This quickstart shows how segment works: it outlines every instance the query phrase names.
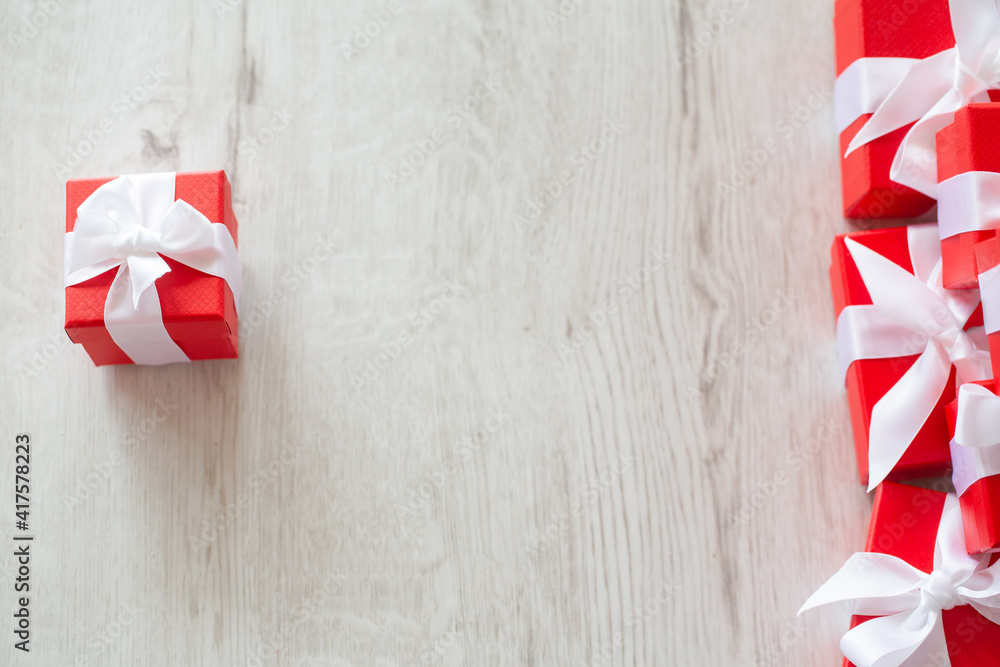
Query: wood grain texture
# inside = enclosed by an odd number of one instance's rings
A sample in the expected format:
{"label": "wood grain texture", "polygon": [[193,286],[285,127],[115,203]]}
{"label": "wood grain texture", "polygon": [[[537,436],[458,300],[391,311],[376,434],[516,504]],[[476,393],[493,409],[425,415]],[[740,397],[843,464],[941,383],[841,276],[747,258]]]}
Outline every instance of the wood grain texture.
{"label": "wood grain texture", "polygon": [[[863,543],[871,503],[856,480],[845,396],[837,374],[827,268],[829,244],[842,229],[832,108],[832,2],[790,0],[545,0],[423,0],[280,3],[257,0],[142,3],[55,0],[0,3],[3,177],[0,181],[0,354],[3,360],[0,540],[11,543],[14,435],[32,436],[32,653],[13,651],[14,559],[2,548],[0,663],[50,665],[393,665],[835,665],[848,609],[822,610],[797,620],[797,607]],[[231,176],[246,278],[240,360],[153,368],[96,368],[62,336],[63,181],[68,177],[222,168]]]}

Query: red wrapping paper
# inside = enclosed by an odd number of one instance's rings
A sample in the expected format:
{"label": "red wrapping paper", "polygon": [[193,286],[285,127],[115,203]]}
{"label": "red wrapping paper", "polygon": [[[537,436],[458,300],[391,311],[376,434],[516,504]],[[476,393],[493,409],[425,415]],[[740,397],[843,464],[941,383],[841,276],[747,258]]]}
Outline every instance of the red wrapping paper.
{"label": "red wrapping paper", "polygon": [[[946,493],[889,482],[885,482],[876,489],[873,510],[865,551],[892,555],[927,573],[933,570],[934,548]],[[941,613],[952,667],[1000,667],[1000,626],[994,624],[969,606],[957,606]],[[854,615],[851,620],[852,628],[872,618]],[[855,667],[845,657],[842,667]]]}
{"label": "red wrapping paper", "polygon": [[[937,134],[938,181],[942,182],[959,174],[976,171],[1000,173],[1000,103],[971,104],[955,113],[955,120]],[[996,231],[969,231],[942,240],[943,286],[953,289],[978,287],[978,273],[974,247],[979,243],[996,235]]]}
{"label": "red wrapping paper", "polygon": [[[1000,475],[993,475],[976,481],[959,498],[967,551],[972,555],[1000,551]],[[957,400],[950,403],[946,408],[946,414],[950,437],[954,437],[957,413]],[[976,383],[996,393],[997,387],[995,381],[985,381]]]}
{"label": "red wrapping paper", "polygon": [[[909,356],[883,359],[861,359],[852,363],[847,372],[846,383],[860,480],[863,485],[868,483],[869,431],[873,407],[899,380],[918,358],[919,354]],[[833,245],[830,273],[835,311],[837,317],[847,305],[867,305],[873,302],[844,241],[848,237],[876,252],[913,274],[906,227],[837,235]],[[944,409],[946,405],[955,399],[955,369],[935,408],[887,479],[896,481],[946,475],[951,469],[950,442]],[[970,317],[965,329],[983,324],[981,306]]]}
{"label": "red wrapping paper", "polygon": [[[171,338],[191,360],[238,357],[238,324],[233,293],[224,279],[208,275],[161,255],[172,269],[155,282],[166,329]],[[83,283],[66,288],[65,330],[73,342],[82,345],[96,365],[131,364],[131,360],[113,341],[104,323],[105,302],[116,273],[116,268]],[[237,244],[238,223],[232,209],[230,184],[224,171],[179,173],[175,177],[175,200],[183,199],[207,217],[210,222],[224,224]],[[72,231],[76,222],[77,208],[99,187],[114,178],[72,179],[66,183],[66,232]]]}

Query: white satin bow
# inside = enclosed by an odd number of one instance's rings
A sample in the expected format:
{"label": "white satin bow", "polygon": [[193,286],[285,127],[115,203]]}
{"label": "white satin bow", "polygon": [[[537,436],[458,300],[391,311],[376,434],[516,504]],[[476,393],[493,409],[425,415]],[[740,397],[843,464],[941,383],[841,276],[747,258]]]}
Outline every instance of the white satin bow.
{"label": "white satin bow", "polygon": [[951,122],[955,112],[969,102],[989,102],[987,91],[1000,87],[1000,11],[995,0],[950,0],[950,11],[956,46],[921,60],[893,58],[865,58],[854,62],[839,78],[835,92],[838,118],[843,122],[852,117],[851,122],[864,113],[875,112],[848,145],[848,154],[863,145],[909,124],[914,123],[903,139],[890,168],[890,178],[934,199],[937,191],[936,133]]}
{"label": "white satin bow", "polygon": [[79,208],[74,231],[66,234],[66,286],[78,284],[117,267],[117,272],[105,305],[105,323],[114,341],[137,364],[162,364],[189,360],[169,337],[164,326],[156,289],[150,289],[158,278],[171,270],[160,254],[205,273],[223,278],[230,286],[237,308],[242,287],[241,269],[235,243],[225,225],[210,222],[203,214],[183,200],[174,201],[175,173],[122,176],[99,187]]}
{"label": "white satin bow", "polygon": [[988,567],[989,555],[971,556],[966,553],[960,509],[956,494],[947,494],[937,535],[932,572],[926,573],[891,555],[876,553],[855,553],[844,566],[809,598],[798,613],[833,602],[853,601],[852,614],[878,617],[859,624],[844,635],[840,643],[843,654],[858,667],[920,667],[933,658],[935,665],[949,665],[948,649],[941,618],[942,612],[960,605],[969,605],[993,623],[1000,624],[1000,564]]}
{"label": "white satin bow", "polygon": [[871,297],[873,306],[847,306],[837,321],[843,369],[856,359],[908,356],[921,353],[916,361],[899,380],[875,405],[872,411],[869,436],[869,492],[891,472],[934,409],[948,383],[952,365],[956,367],[960,383],[989,378],[988,353],[963,328],[980,301],[977,290],[945,290],[941,283],[940,249],[933,224],[909,227],[908,234],[916,275],[850,238],[844,240]]}

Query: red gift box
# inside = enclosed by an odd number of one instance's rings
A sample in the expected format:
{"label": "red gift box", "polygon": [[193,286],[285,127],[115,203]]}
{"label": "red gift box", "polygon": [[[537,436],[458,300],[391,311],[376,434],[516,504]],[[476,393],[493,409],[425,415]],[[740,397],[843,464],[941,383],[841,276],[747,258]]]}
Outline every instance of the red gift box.
{"label": "red gift box", "polygon": [[[190,360],[238,357],[238,324],[234,295],[226,280],[199,271],[160,254],[170,268],[151,288],[157,291],[164,325],[170,337]],[[96,365],[131,364],[132,360],[113,340],[104,321],[105,303],[117,272],[113,269],[84,282],[66,287],[65,330],[73,342],[82,345]],[[238,225],[232,208],[230,184],[224,171],[176,173],[174,199],[187,202],[211,222],[224,224],[236,244]],[[71,179],[66,183],[66,232],[74,231],[78,207],[100,187],[115,178]]]}
{"label": "red gift box", "polygon": [[[947,493],[887,482],[877,488],[865,551],[895,556],[926,573],[933,572],[935,544]],[[962,605],[941,612],[951,667],[987,667],[1000,665],[1000,654],[996,651],[1000,643],[1000,627],[987,619],[970,606]],[[851,619],[851,629],[875,617],[854,615]],[[845,657],[842,667],[855,667]]]}
{"label": "red gift box", "polygon": [[[947,62],[956,43],[950,10],[955,9],[962,18],[964,49],[969,62],[962,65],[977,71],[990,82],[995,75],[989,67],[979,72],[980,60],[987,65],[993,61],[992,44],[982,38],[983,29],[990,30],[994,17],[987,8],[957,0],[960,5],[952,8],[947,0],[924,0],[905,3],[883,0],[837,0],[835,7],[835,37],[837,81],[835,91],[835,107],[842,157],[873,113],[906,77],[916,61],[927,60],[917,76],[924,78],[929,88],[944,93],[956,68]],[[910,217],[926,212],[933,204],[932,187],[923,194],[891,179],[890,170],[900,145],[914,125],[910,123],[861,146],[841,160],[845,217],[860,218]],[[910,92],[897,97],[889,116],[930,113],[937,105],[929,100],[900,102],[910,95],[915,78],[910,78]],[[900,165],[901,172],[924,181],[926,177],[911,151],[908,164]],[[965,102],[981,98],[965,79],[955,83]],[[990,100],[1000,101],[1000,91],[984,90]],[[979,33],[969,27],[976,22],[981,26]],[[938,115],[947,116],[949,112],[942,106]],[[964,105],[959,103],[949,107],[952,112]],[[987,12],[982,16],[974,15],[980,8]],[[918,106],[910,110],[906,105],[912,103]],[[908,174],[912,167],[918,173]]]}
{"label": "red gift box", "polygon": [[[1000,224],[1000,219],[989,220],[991,206],[984,200],[978,178],[995,174],[1000,183],[1000,103],[969,104],[955,113],[954,121],[937,133],[937,157],[939,189],[939,220],[942,238],[943,284],[950,289],[978,287],[978,273],[974,247],[979,243],[996,235],[994,224]],[[954,234],[955,229],[965,229],[971,226],[978,228]]]}
{"label": "red gift box", "polygon": [[[835,4],[835,36],[836,72],[838,77],[854,62],[861,58],[878,57],[901,57],[922,59],[954,46],[955,42],[950,19],[948,0],[927,0],[913,3],[913,9],[894,1],[880,0],[838,0]],[[850,218],[883,218],[916,216],[930,209],[934,200],[910,188],[891,181],[889,174],[891,164],[903,138],[911,126],[906,126],[860,147],[843,158],[851,141],[871,116],[866,113],[854,121],[840,134],[841,166],[844,215]]]}
{"label": "red gift box", "polygon": [[983,303],[984,324],[986,329],[994,379],[1000,378],[1000,235],[992,237],[975,245],[976,264],[979,275],[979,282]]}
{"label": "red gift box", "polygon": [[[981,478],[972,483],[965,492],[959,496],[967,549],[970,554],[990,553],[1000,550],[1000,474]],[[946,414],[950,436],[954,439],[958,408],[958,400],[947,405]],[[992,381],[982,381],[974,383],[996,394],[996,383]]]}
{"label": "red gift box", "polygon": [[[860,481],[867,485],[869,476],[869,435],[873,408],[906,373],[919,357],[922,350],[914,348],[914,354],[891,358],[857,359],[846,370],[846,381]],[[915,273],[910,254],[908,227],[879,230],[837,235],[832,248],[832,262],[830,273],[835,311],[838,319],[847,306],[872,305],[872,299],[844,239],[851,239],[881,255],[910,273]],[[955,371],[954,367],[946,387],[933,410],[888,477],[894,480],[916,479],[947,474],[951,465],[948,430],[944,412],[945,406],[955,399]],[[982,309],[978,307],[965,324],[966,329],[982,325]]]}

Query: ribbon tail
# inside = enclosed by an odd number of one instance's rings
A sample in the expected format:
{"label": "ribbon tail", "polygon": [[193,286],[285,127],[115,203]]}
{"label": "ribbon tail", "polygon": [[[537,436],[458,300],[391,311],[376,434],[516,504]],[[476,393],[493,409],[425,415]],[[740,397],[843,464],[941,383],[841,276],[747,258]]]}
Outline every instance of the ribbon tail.
{"label": "ribbon tail", "polygon": [[116,344],[136,365],[157,365],[191,361],[170,337],[165,327],[155,284],[149,287],[136,299],[133,292],[133,284],[127,264],[122,264],[110,288],[104,311],[105,323],[109,333]]}
{"label": "ribbon tail", "polygon": [[899,381],[876,403],[872,411],[869,435],[869,492],[885,479],[899,461],[936,406],[948,382],[952,364],[939,343],[932,341]]}
{"label": "ribbon tail", "polygon": [[937,198],[937,166],[936,133],[951,122],[956,111],[966,103],[957,90],[949,89],[933,107],[907,133],[895,155],[889,173],[892,180],[932,198]]}
{"label": "ribbon tail", "polygon": [[865,601],[865,615],[892,613],[906,608],[905,603],[901,608],[898,604],[900,597],[909,595],[920,582],[923,573],[896,556],[878,553],[854,553],[847,562],[804,603],[799,613],[827,604],[850,600]]}
{"label": "ribbon tail", "polygon": [[129,268],[130,279],[134,309],[139,310],[139,302],[143,294],[152,289],[156,280],[166,273],[171,272],[169,266],[156,252],[148,255],[134,255],[127,258],[127,264]]}
{"label": "ribbon tail", "polygon": [[[931,664],[935,667],[951,667],[950,657],[943,622],[935,622],[931,628],[930,632],[917,651],[902,663],[899,667],[927,667]],[[876,667],[882,667],[882,663],[876,663]]]}
{"label": "ribbon tail", "polygon": [[[901,667],[909,662],[909,658],[919,656],[923,658],[929,654],[924,649],[931,648],[926,642],[934,633],[935,627],[940,625],[940,613],[933,613],[919,606],[916,610],[872,619],[860,624],[846,633],[840,643],[842,653],[857,667]],[[924,665],[924,661],[912,664]],[[942,629],[940,637],[944,637]]]}
{"label": "ribbon tail", "polygon": [[850,143],[846,154],[848,155],[859,147],[918,120],[928,111],[933,108],[936,102],[950,90],[952,85],[954,64],[957,53],[956,49],[952,48],[915,63],[909,69],[875,112]]}

